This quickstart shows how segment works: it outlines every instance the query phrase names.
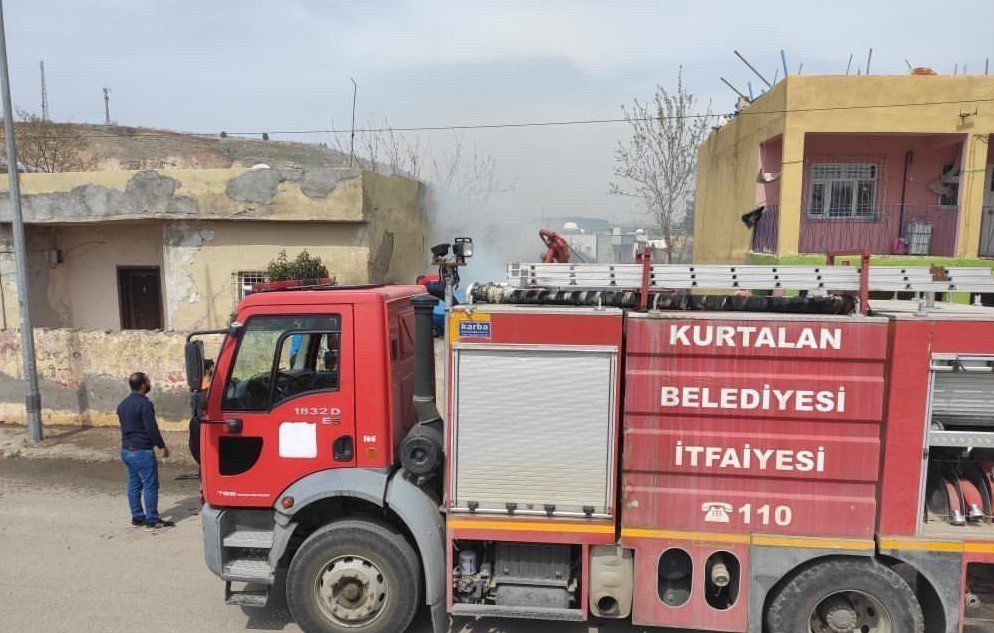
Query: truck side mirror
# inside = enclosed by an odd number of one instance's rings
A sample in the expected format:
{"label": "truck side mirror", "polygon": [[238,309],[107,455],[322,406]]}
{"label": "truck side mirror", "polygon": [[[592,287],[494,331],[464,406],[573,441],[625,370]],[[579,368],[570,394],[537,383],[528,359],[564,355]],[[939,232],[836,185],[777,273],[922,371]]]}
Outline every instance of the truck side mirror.
{"label": "truck side mirror", "polygon": [[202,383],[204,368],[204,351],[203,342],[199,340],[189,340],[185,345],[184,351],[187,383],[190,391],[200,391]]}

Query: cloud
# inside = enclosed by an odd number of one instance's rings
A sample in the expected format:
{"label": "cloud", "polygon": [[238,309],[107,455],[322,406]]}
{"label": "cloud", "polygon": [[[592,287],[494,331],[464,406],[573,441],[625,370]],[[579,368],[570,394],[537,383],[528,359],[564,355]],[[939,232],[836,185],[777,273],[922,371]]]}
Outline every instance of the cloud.
{"label": "cloud", "polygon": [[[319,0],[35,0],[5,5],[15,105],[38,110],[38,59],[45,59],[52,115],[60,119],[103,121],[102,86],[112,86],[111,114],[122,123],[199,131],[322,128],[350,120],[351,76],[359,82],[359,121],[390,119],[395,125],[496,122],[617,116],[619,104],[651,96],[656,83],[669,84],[682,64],[688,86],[720,110],[729,110],[735,97],[717,79],[723,75],[739,86],[759,82],[731,53],[738,48],[771,77],[780,64],[779,49],[787,50],[792,71],[803,61],[806,74],[843,72],[850,51],[862,65],[868,48],[873,46],[875,71],[905,73],[904,59],[949,73],[956,62],[979,71],[988,55],[994,4],[991,0],[960,0],[952,10],[923,0],[835,0],[830,4],[791,0],[749,3],[738,0],[616,0],[392,1],[330,2]],[[497,158],[504,180],[518,183],[501,208],[509,215],[545,214],[621,215],[631,213],[630,201],[605,195],[613,166],[612,151],[626,133],[624,125],[474,132],[463,137]],[[445,134],[431,136],[443,148]],[[956,28],[935,28],[938,20]]]}

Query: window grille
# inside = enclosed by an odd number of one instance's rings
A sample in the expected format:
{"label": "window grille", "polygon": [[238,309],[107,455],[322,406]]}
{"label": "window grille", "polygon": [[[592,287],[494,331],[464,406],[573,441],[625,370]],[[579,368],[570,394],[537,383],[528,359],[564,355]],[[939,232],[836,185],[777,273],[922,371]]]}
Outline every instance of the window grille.
{"label": "window grille", "polygon": [[268,282],[269,278],[265,271],[240,271],[232,274],[232,291],[234,307],[237,307],[238,303],[251,291],[253,284]]}
{"label": "window grille", "polygon": [[840,218],[873,219],[877,205],[877,195],[878,165],[857,163],[819,163],[810,165],[809,174],[808,215],[813,218]]}

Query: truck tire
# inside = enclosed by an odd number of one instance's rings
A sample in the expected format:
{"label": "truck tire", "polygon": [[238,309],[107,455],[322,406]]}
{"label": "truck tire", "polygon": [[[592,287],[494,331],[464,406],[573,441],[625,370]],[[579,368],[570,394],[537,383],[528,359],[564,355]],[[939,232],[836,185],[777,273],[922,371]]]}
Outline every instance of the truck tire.
{"label": "truck tire", "polygon": [[296,552],[289,566],[286,587],[287,603],[291,614],[300,627],[307,633],[401,633],[407,629],[416,612],[420,593],[420,562],[415,552],[403,535],[389,525],[365,519],[345,519],[328,525],[311,534]]}
{"label": "truck tire", "polygon": [[851,559],[836,559],[816,564],[788,581],[778,592],[769,605],[766,615],[768,633],[829,633],[849,631],[867,633],[923,633],[924,621],[921,607],[910,587],[896,572],[876,562]]}

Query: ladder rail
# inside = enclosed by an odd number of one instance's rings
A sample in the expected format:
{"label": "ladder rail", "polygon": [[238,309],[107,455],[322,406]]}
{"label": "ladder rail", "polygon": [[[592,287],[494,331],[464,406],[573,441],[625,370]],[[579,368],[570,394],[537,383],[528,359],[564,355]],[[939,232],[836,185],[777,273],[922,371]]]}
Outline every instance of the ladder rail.
{"label": "ladder rail", "polygon": [[[647,287],[649,291],[666,289],[679,290],[797,290],[831,292],[860,292],[863,287],[862,267],[831,265],[800,266],[740,265],[713,265],[653,264],[648,269]],[[508,266],[508,280],[518,285],[529,287],[546,287],[567,289],[636,290],[643,286],[643,264],[565,264],[517,263]],[[937,293],[951,292],[994,293],[994,271],[985,267],[898,267],[881,266],[868,268],[866,291]]]}

